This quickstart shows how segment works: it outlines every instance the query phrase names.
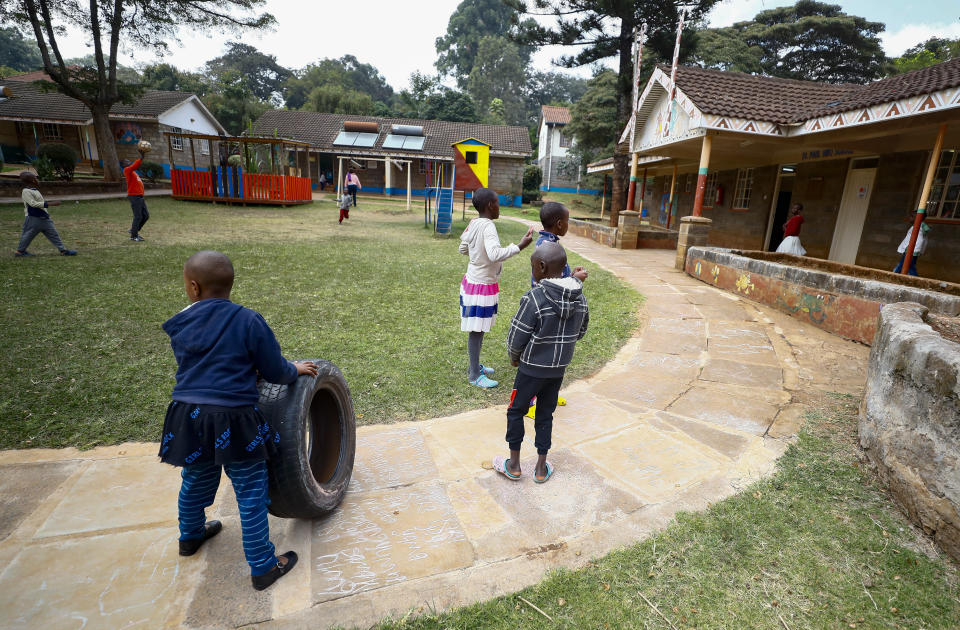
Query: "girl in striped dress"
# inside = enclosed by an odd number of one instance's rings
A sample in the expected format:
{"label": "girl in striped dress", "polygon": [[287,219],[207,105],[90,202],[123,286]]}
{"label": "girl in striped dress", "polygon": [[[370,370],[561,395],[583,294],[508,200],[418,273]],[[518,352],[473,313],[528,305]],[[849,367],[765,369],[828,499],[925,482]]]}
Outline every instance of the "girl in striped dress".
{"label": "girl in striped dress", "polygon": [[473,193],[473,204],[480,217],[472,220],[461,236],[459,252],[470,257],[470,261],[460,286],[461,330],[469,333],[468,342],[469,364],[468,379],[471,384],[484,388],[493,388],[499,383],[488,377],[495,371],[480,364],[480,354],[484,333],[490,331],[496,320],[499,289],[498,283],[503,261],[517,254],[532,242],[535,228],[531,227],[519,243],[501,247],[499,237],[493,221],[499,217],[499,205],[497,193],[488,188],[480,188]]}

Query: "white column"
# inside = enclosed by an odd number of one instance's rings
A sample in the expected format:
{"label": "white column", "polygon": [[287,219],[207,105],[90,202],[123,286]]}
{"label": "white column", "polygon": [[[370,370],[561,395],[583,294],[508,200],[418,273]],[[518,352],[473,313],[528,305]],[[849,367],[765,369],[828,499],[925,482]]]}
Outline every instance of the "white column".
{"label": "white column", "polygon": [[411,210],[412,188],[412,184],[411,186],[412,179],[411,175],[412,171],[413,160],[412,159],[407,162],[407,179],[406,202],[406,208],[408,212]]}
{"label": "white column", "polygon": [[335,175],[338,177],[337,182],[337,194],[338,200],[342,195],[342,185],[344,177],[343,174],[343,158],[339,156],[339,160],[338,173]]}
{"label": "white column", "polygon": [[392,163],[389,157],[386,157],[384,162],[385,174],[385,194],[390,197],[390,190],[393,186],[392,185]]}

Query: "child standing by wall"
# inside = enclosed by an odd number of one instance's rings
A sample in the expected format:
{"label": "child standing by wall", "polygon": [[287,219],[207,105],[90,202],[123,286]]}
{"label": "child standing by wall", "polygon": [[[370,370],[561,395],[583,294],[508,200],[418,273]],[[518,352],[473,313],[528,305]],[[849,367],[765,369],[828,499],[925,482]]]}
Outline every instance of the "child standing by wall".
{"label": "child standing by wall", "polygon": [[[912,261],[908,270],[908,275],[918,276],[917,268],[916,264],[918,259],[926,250],[928,238],[928,234],[931,229],[927,223],[923,221],[915,243]],[[897,251],[901,256],[900,261],[893,270],[894,273],[901,273],[906,257],[906,252],[913,230],[913,226],[911,225],[899,246]]]}
{"label": "child standing by wall", "polygon": [[292,550],[278,557],[270,540],[267,516],[268,486],[266,460],[276,452],[276,442],[283,438],[271,428],[258,408],[257,373],[272,383],[291,384],[301,375],[317,375],[317,365],[306,362],[291,363],[284,358],[269,326],[258,313],[229,301],[235,273],[231,262],[222,252],[200,251],[186,261],[183,276],[186,292],[191,304],[163,324],[178,364],[176,383],[164,423],[159,454],[162,462],[182,467],[182,484],[179,496],[179,555],[191,556],[209,539],[221,532],[220,521],[206,521],[205,511],[214,501],[223,468],[231,480],[239,508],[245,557],[250,567],[253,587],[262,591],[293,568],[298,556]]}
{"label": "child standing by wall", "polygon": [[480,217],[471,221],[462,234],[459,249],[460,254],[469,255],[470,261],[460,286],[461,330],[469,333],[468,342],[469,365],[468,382],[483,388],[493,388],[499,383],[489,378],[494,370],[480,365],[480,354],[484,333],[490,331],[496,320],[499,289],[498,281],[502,268],[502,262],[517,254],[532,242],[534,230],[532,226],[519,243],[501,247],[499,237],[493,221],[499,217],[499,204],[497,194],[489,188],[479,188],[474,192],[472,202]]}
{"label": "child standing by wall", "polygon": [[36,174],[28,171],[20,172],[19,179],[23,185],[22,196],[25,218],[20,239],[14,257],[30,257],[35,256],[27,250],[30,244],[38,233],[43,233],[52,244],[65,256],[72,256],[77,254],[76,250],[67,249],[63,243],[47,209],[51,206],[61,205],[59,201],[45,201],[42,195],[37,188],[39,183]]}
{"label": "child standing by wall", "polygon": [[778,253],[784,253],[801,256],[805,255],[806,251],[802,246],[799,237],[801,227],[804,221],[802,214],[803,206],[798,203],[792,206],[790,212],[790,217],[783,227],[783,239],[775,251]]}
{"label": "child standing by wall", "polygon": [[565,250],[557,243],[543,243],[531,256],[532,272],[538,284],[524,295],[506,338],[511,364],[519,367],[508,407],[506,439],[511,457],[496,456],[493,461],[493,468],[511,480],[518,480],[521,475],[519,456],[525,431],[523,418],[527,411],[529,400],[536,395],[538,401],[535,419],[535,444],[538,456],[534,477],[536,483],[546,482],[553,475],[553,466],[545,459],[551,447],[552,421],[565,371],[572,359],[576,343],[587,333],[589,313],[581,282],[574,277],[560,278],[566,262]]}

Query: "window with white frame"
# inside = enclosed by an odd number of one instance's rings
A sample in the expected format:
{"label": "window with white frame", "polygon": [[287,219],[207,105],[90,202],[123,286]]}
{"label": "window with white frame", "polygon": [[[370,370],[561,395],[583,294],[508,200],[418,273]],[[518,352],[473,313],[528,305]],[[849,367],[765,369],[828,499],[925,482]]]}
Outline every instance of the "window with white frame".
{"label": "window with white frame", "polygon": [[738,169],[736,187],[734,196],[733,209],[749,209],[751,195],[753,186],[754,172],[754,168]]}
{"label": "window with white frame", "polygon": [[[183,151],[183,138],[179,136],[170,136],[171,146],[173,150]],[[174,127],[170,130],[174,133],[183,133],[182,128]]]}
{"label": "window with white frame", "polygon": [[205,139],[200,139],[199,142],[200,150],[201,154],[205,155],[209,155],[210,151],[210,145],[209,140]]}
{"label": "window with white frame", "polygon": [[563,148],[569,148],[572,144],[570,136],[558,130],[559,138],[559,146]]}
{"label": "window with white frame", "polygon": [[718,174],[717,170],[712,172],[709,172],[706,178],[703,205],[704,208],[712,208],[715,203],[717,195],[718,178]]}
{"label": "window with white frame", "polygon": [[927,217],[960,221],[960,150],[944,150],[941,154],[935,177],[925,209]]}
{"label": "window with white frame", "polygon": [[63,138],[60,125],[51,123],[42,123],[42,137],[46,140],[62,140]]}

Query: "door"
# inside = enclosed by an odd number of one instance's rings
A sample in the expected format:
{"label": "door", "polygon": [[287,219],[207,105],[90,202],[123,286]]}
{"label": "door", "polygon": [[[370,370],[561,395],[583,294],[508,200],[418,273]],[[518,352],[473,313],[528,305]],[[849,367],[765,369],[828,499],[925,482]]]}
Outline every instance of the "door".
{"label": "door", "polygon": [[774,216],[773,220],[773,224],[768,251],[775,251],[780,244],[783,238],[783,226],[786,222],[792,196],[792,192],[788,190],[781,190],[778,194]]}
{"label": "door", "polygon": [[855,264],[876,173],[877,168],[858,168],[854,166],[849,172],[844,189],[828,259],[847,264]]}

